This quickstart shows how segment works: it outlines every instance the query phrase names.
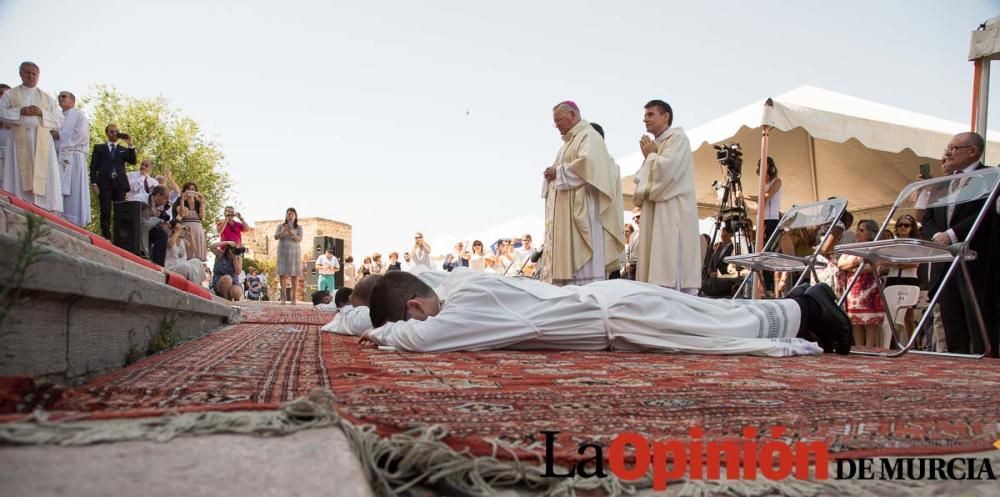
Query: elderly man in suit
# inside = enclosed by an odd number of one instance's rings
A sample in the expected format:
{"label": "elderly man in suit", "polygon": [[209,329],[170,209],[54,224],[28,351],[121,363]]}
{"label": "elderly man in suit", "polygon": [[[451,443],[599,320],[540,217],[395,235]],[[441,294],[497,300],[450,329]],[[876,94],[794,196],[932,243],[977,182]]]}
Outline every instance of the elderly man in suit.
{"label": "elderly man in suit", "polygon": [[[994,209],[989,209],[986,217],[970,241],[970,248],[978,253],[978,258],[967,263],[971,280],[978,302],[967,301],[963,296],[961,273],[954,275],[943,290],[940,299],[942,319],[948,351],[958,353],[982,353],[984,347],[970,305],[979,305],[991,339],[992,356],[996,357],[999,349],[997,321],[1000,317],[997,307],[1000,299],[1000,267],[997,254],[1000,249],[1000,218]],[[985,200],[980,200],[926,210],[924,214],[922,233],[925,238],[944,244],[954,244],[966,238]],[[984,139],[976,133],[967,132],[955,135],[948,144],[942,159],[942,169],[946,175],[970,172],[987,167],[980,160],[984,151]],[[931,279],[937,285],[947,269],[947,264],[933,264]]]}
{"label": "elderly man in suit", "polygon": [[[93,193],[99,196],[100,223],[101,235],[110,240],[111,232],[110,226],[112,203],[125,200],[126,193],[130,191],[130,186],[125,164],[137,164],[136,153],[131,136],[119,132],[116,125],[110,123],[106,128],[107,142],[95,145],[93,149],[90,167],[90,182]],[[118,146],[119,139],[126,141],[127,147]]]}

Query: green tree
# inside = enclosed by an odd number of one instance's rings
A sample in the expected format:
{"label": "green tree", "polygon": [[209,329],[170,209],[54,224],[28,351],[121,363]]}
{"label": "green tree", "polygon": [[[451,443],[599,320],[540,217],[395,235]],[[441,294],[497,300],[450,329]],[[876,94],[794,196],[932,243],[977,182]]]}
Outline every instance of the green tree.
{"label": "green tree", "polygon": [[[138,98],[122,94],[111,86],[98,85],[95,94],[82,98],[80,108],[87,113],[91,123],[91,145],[106,142],[105,127],[110,124],[116,124],[119,130],[131,135],[137,151],[137,164],[147,157],[154,161],[152,176],[164,174],[168,167],[179,186],[187,182],[195,182],[204,199],[206,218],[202,220],[207,236],[214,237],[214,221],[221,218],[221,213],[231,188],[231,179],[223,169],[224,157],[220,146],[205,137],[196,121],[170,107],[165,97]],[[92,195],[94,217],[88,229],[99,234],[97,196]],[[139,170],[137,166],[129,166],[129,170]]]}

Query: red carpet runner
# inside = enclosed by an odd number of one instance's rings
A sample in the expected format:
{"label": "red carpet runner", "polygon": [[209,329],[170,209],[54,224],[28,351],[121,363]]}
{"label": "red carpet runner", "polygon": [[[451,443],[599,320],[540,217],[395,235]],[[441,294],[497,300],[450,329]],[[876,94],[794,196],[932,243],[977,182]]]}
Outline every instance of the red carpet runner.
{"label": "red carpet runner", "polygon": [[541,430],[560,430],[556,449],[563,460],[574,459],[577,444],[591,440],[605,444],[617,433],[634,430],[655,439],[686,439],[690,426],[702,426],[706,439],[737,437],[744,426],[789,428],[785,436],[805,441],[826,440],[832,452],[856,457],[866,455],[940,454],[986,450],[1000,437],[1000,406],[993,395],[1000,386],[1000,360],[952,360],[913,356],[893,360],[832,356],[783,359],[583,352],[505,352],[430,354],[390,353],[359,347],[355,338],[319,333],[317,325],[328,317],[314,311],[272,308],[249,313],[248,321],[61,393],[46,404],[56,417],[85,415],[91,418],[148,416],[181,411],[252,409],[270,409],[319,387],[335,391],[342,414],[355,422],[375,424],[382,434],[395,433],[417,424],[442,424],[451,431],[450,444],[457,448],[470,448],[474,454],[490,454],[493,442],[523,455],[543,453]]}

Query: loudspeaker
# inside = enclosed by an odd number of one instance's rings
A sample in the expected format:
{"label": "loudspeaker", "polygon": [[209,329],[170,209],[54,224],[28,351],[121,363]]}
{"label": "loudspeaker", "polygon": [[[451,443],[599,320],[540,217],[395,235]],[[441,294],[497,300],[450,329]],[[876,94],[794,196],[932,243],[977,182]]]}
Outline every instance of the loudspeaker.
{"label": "loudspeaker", "polygon": [[340,262],[341,269],[335,273],[335,285],[338,289],[344,287],[344,246],[344,240],[337,238],[330,238],[333,242],[334,254]]}
{"label": "loudspeaker", "polygon": [[145,257],[143,250],[143,234],[141,228],[141,217],[142,203],[138,201],[122,201],[113,203],[112,218],[112,243],[116,246],[137,255]]}
{"label": "loudspeaker", "polygon": [[310,261],[312,262],[307,262],[305,269],[305,283],[307,287],[318,287],[318,273],[315,261]]}
{"label": "loudspeaker", "polygon": [[313,256],[314,260],[325,253],[325,250],[328,245],[327,240],[333,240],[329,237],[321,236],[316,236],[313,243],[314,251]]}

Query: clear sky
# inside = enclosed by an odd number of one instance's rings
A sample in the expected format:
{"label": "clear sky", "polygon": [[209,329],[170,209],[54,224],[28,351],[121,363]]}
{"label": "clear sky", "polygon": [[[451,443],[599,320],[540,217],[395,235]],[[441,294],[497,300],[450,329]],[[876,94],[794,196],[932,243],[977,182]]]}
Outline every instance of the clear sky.
{"label": "clear sky", "polygon": [[[281,218],[287,206],[295,206],[302,217],[321,216],[353,224],[354,254],[407,250],[417,229],[433,240],[446,235],[464,235],[526,215],[542,216],[541,173],[551,162],[561,142],[551,119],[552,105],[570,98],[580,105],[585,118],[604,124],[611,154],[621,157],[637,150],[644,102],[661,97],[675,108],[675,126],[691,128],[757,100],[806,84],[963,123],[969,122],[973,65],[966,60],[971,30],[1000,11],[1000,1],[715,1],[711,2],[625,1],[514,1],[491,3],[473,1],[281,2],[232,1],[0,0],[0,81],[18,85],[17,64],[30,59],[41,65],[40,87],[52,93],[65,89],[84,96],[97,84],[111,84],[123,93],[144,97],[162,96],[201,124],[208,137],[220,143],[236,185],[234,201],[250,221]],[[999,127],[1000,83],[991,84],[991,128]],[[1000,81],[1000,64],[994,64],[994,81]]]}

